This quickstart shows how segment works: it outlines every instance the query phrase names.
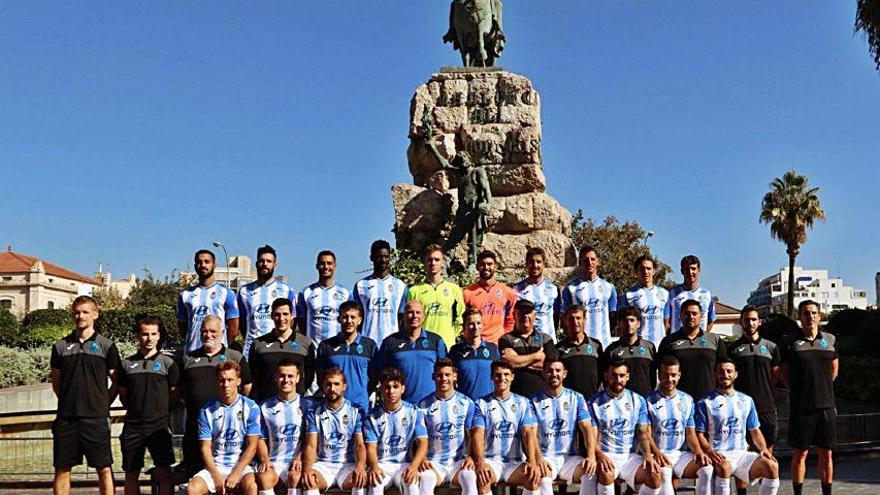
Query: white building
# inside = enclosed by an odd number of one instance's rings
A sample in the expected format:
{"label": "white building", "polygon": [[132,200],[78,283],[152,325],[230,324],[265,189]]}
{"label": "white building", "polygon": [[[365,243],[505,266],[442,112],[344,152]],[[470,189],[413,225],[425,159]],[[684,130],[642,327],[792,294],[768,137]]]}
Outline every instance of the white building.
{"label": "white building", "polygon": [[89,295],[98,284],[95,280],[36,257],[14,252],[10,245],[8,250],[0,254],[0,308],[7,309],[19,318],[36,309],[64,309],[79,295]]}
{"label": "white building", "polygon": [[[866,290],[844,285],[842,278],[829,278],[827,270],[807,270],[800,267],[794,267],[795,280],[794,301],[795,308],[802,300],[813,300],[819,303],[824,314],[843,309],[866,309],[868,305]],[[783,267],[780,272],[762,279],[755,290],[749,296],[748,303],[757,307],[762,315],[784,312],[784,306],[787,300],[788,284],[788,267]]]}
{"label": "white building", "polygon": [[106,290],[111,290],[115,291],[124,299],[128,299],[132,289],[138,286],[140,281],[134,273],[130,274],[128,278],[114,279],[111,273],[103,271],[103,263],[99,263],[98,271],[94,273],[94,278],[98,283],[100,288]]}

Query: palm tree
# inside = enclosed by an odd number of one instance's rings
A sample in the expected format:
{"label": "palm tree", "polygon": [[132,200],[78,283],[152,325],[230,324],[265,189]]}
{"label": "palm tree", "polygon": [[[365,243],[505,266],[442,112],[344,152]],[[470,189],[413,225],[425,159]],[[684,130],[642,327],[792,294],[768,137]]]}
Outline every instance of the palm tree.
{"label": "palm tree", "polygon": [[854,28],[856,32],[861,31],[867,39],[869,50],[873,57],[877,69],[880,70],[880,0],[858,0],[857,7],[856,18]]}
{"label": "palm tree", "polygon": [[801,245],[805,243],[807,228],[812,229],[815,220],[825,220],[825,213],[821,208],[818,196],[819,188],[808,188],[808,177],[797,174],[793,169],[784,174],[782,178],[774,178],[770,185],[772,189],[763,196],[759,221],[770,225],[771,237],[785,243],[789,259],[787,312],[789,317],[793,317],[794,291],[794,265]]}

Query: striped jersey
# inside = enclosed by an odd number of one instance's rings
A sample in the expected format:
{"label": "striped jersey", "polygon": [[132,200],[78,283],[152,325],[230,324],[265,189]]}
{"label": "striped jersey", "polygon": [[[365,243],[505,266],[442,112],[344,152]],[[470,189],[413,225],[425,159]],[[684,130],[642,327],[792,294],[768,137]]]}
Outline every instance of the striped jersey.
{"label": "striped jersey", "polygon": [[582,277],[578,277],[570,282],[562,291],[560,311],[563,312],[573,305],[581,305],[585,310],[585,333],[602,343],[603,348],[607,348],[611,342],[610,312],[616,312],[618,306],[617,291],[614,285],[601,278],[593,280],[586,280]]}
{"label": "striped jersey", "polygon": [[529,283],[528,279],[525,279],[512,286],[520,298],[531,301],[535,305],[536,311],[535,329],[549,335],[555,344],[556,340],[555,315],[561,314],[559,312],[561,302],[559,289],[554,283],[547,279],[543,279],[539,282],[534,284]]}
{"label": "striped jersey", "polygon": [[295,308],[296,292],[285,283],[274,278],[260,286],[257,281],[247,284],[239,289],[237,302],[240,315],[240,333],[244,338],[243,355],[248,356],[251,345],[255,339],[268,333],[274,329],[274,324],[271,318],[271,305],[277,298],[286,298],[291,300],[291,310],[295,316]]}
{"label": "striped jersey", "polygon": [[485,428],[485,422],[477,410],[474,402],[463,394],[455,391],[452,396],[447,399],[441,399],[435,393],[422,400],[418,406],[423,410],[428,438],[428,447],[427,460],[440,465],[450,465],[463,459],[467,456],[467,437],[468,431],[474,428]]}
{"label": "striped jersey", "polygon": [[568,388],[563,388],[559,396],[550,396],[544,389],[530,398],[535,416],[538,424],[538,438],[542,454],[546,456],[563,456],[576,454],[578,446],[577,438],[578,426],[582,421],[592,422],[586,401],[581,394]]}
{"label": "striped jersey", "polygon": [[736,390],[730,395],[725,395],[714,390],[698,402],[695,411],[695,426],[697,431],[706,433],[714,451],[724,451],[746,450],[748,446],[746,432],[760,427],[753,400],[748,396]]}
{"label": "striped jersey", "polygon": [[680,317],[680,309],[682,304],[688,300],[694,300],[700,303],[702,317],[701,324],[701,329],[706,330],[708,324],[715,321],[715,305],[713,297],[709,290],[701,287],[688,291],[682,283],[669,291],[668,312],[668,316],[670,320],[670,327],[671,331],[675,331],[682,327],[682,323]]}
{"label": "striped jersey", "polygon": [[669,294],[667,290],[659,286],[655,285],[650,288],[643,287],[636,285],[629,289],[625,294],[625,306],[634,306],[641,312],[641,325],[639,329],[639,336],[658,347],[666,332],[664,318],[668,316],[668,304]]}
{"label": "striped jersey", "polygon": [[383,462],[402,463],[411,459],[410,450],[416,438],[427,438],[424,413],[413,404],[403,401],[396,411],[389,411],[380,403],[373,407],[365,419],[364,426],[364,439],[366,443],[375,443],[377,447],[378,461]]}
{"label": "striped jersey", "polygon": [[398,314],[403,313],[407,297],[407,287],[403,281],[390,275],[384,278],[378,278],[371,275],[356,283],[353,293],[353,299],[362,305],[364,316],[361,328],[361,333],[379,344],[389,335],[398,332]]}
{"label": "striped jersey", "polygon": [[513,462],[521,462],[524,458],[521,441],[523,428],[536,426],[536,421],[532,407],[528,399],[512,392],[509,397],[503,400],[491,393],[475,402],[485,422],[485,435],[486,439],[484,455],[486,459],[508,463]]}
{"label": "striped jersey", "polygon": [[462,316],[465,310],[465,305],[461,288],[453,283],[445,280],[435,286],[429,283],[417,284],[408,289],[407,300],[417,300],[423,304],[425,315],[422,328],[437,334],[443,338],[448,349],[455,344],[462,322]]}
{"label": "striped jersey", "polygon": [[301,450],[304,433],[303,425],[304,413],[315,406],[314,399],[297,395],[292,400],[286,401],[276,396],[267,399],[260,405],[261,421],[261,436],[266,442],[271,462],[288,466]]}
{"label": "striped jersey", "polygon": [[224,332],[222,338],[223,344],[227,346],[226,328],[225,324],[226,320],[239,317],[239,312],[235,295],[233,291],[224,285],[216,282],[210,286],[204,287],[198,284],[189,287],[181,292],[178,298],[176,314],[178,320],[186,322],[188,328],[184,350],[188,354],[201,347],[201,328],[202,322],[206,316],[211,315],[219,317],[224,323]]}
{"label": "striped jersey", "polygon": [[598,430],[599,447],[602,452],[621,454],[634,452],[636,425],[649,425],[646,403],[643,397],[625,388],[618,397],[611,397],[606,390],[594,395],[589,404],[592,419]]}
{"label": "striped jersey", "polygon": [[216,399],[209,402],[201,409],[198,417],[199,439],[211,441],[211,446],[214,462],[217,467],[231,469],[235,467],[245,447],[245,437],[250,436],[260,436],[260,429],[259,408],[255,402],[246,397],[240,395],[233,403],[227,405]]}
{"label": "striped jersey", "polygon": [[338,308],[342,303],[351,299],[351,293],[348,289],[337,284],[325,288],[316,282],[302,289],[297,296],[296,307],[296,314],[298,318],[304,318],[306,323],[306,333],[317,345],[322,341],[339,333],[340,327],[338,320]]}
{"label": "striped jersey", "polygon": [[672,452],[686,449],[686,428],[694,428],[694,402],[692,396],[678,389],[671,397],[667,397],[658,390],[653,390],[646,398],[649,417],[651,424],[653,438],[658,448],[664,452]]}
{"label": "striped jersey", "polygon": [[346,399],[338,409],[332,409],[326,402],[322,401],[305,413],[306,434],[317,434],[318,440],[316,461],[325,462],[341,464],[354,462],[355,449],[354,438],[363,435],[363,412],[361,408],[353,404]]}

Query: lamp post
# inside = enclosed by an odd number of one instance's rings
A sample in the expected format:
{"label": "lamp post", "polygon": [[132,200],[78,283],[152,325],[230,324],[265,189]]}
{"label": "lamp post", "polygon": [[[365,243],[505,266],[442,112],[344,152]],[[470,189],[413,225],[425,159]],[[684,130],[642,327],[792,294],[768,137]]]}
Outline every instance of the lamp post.
{"label": "lamp post", "polygon": [[214,247],[222,248],[224,253],[226,262],[227,278],[227,282],[231,288],[235,289],[232,285],[231,271],[229,265],[229,258],[227,250],[225,246],[219,241],[214,241],[213,244]]}
{"label": "lamp post", "polygon": [[645,234],[643,242],[643,246],[647,246],[648,239],[654,236],[656,234],[652,231],[649,231]]}

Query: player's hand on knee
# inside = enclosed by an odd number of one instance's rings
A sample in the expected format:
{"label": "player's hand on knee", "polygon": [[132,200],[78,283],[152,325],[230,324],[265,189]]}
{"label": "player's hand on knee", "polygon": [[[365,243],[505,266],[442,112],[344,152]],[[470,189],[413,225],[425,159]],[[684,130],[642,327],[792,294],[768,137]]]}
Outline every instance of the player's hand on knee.
{"label": "player's hand on knee", "polygon": [[594,456],[590,456],[585,458],[582,462],[581,467],[583,471],[583,474],[588,475],[595,475],[597,468],[597,464],[596,460]]}
{"label": "player's hand on knee", "polygon": [[428,460],[424,460],[418,465],[418,470],[421,472],[432,470],[433,468],[432,464]]}
{"label": "player's hand on knee", "polygon": [[671,462],[669,458],[665,454],[661,452],[657,452],[656,454],[655,452],[655,459],[657,463],[660,467],[667,467],[671,466]]}

